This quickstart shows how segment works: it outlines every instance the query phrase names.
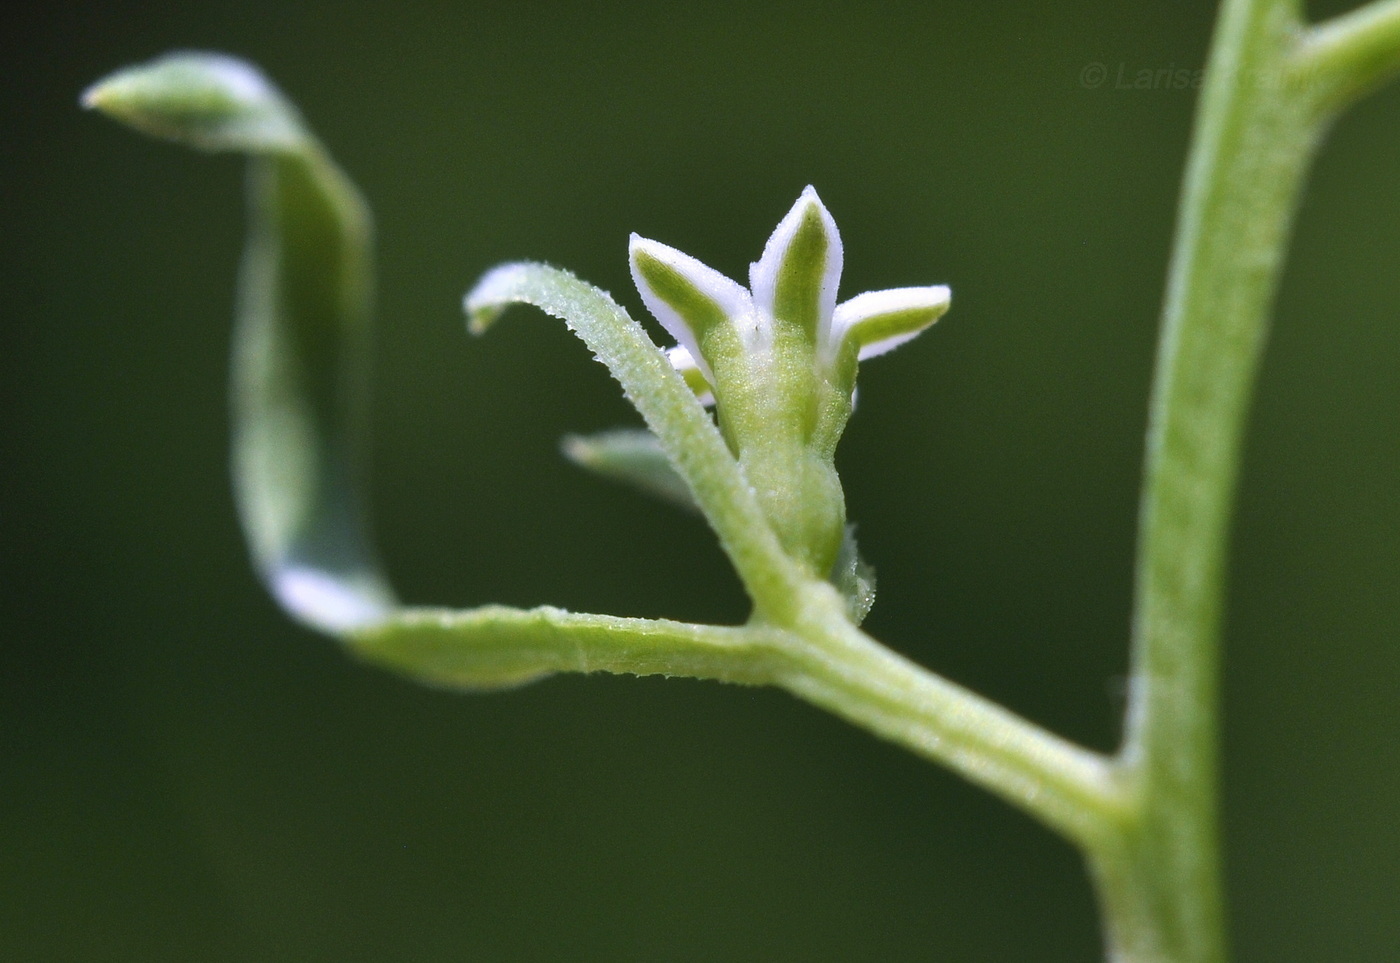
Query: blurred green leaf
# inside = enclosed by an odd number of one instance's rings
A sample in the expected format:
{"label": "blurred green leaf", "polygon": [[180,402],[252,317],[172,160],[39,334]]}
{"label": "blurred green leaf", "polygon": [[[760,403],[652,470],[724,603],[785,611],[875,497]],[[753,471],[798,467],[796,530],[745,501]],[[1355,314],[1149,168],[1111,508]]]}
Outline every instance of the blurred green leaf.
{"label": "blurred green leaf", "polygon": [[306,624],[331,633],[383,619],[395,604],[369,538],[364,502],[363,473],[371,341],[371,229],[368,211],[352,185],[323,151],[284,96],[251,64],[220,54],[172,54],[111,75],[88,90],[83,102],[143,131],[208,150],[241,152],[250,155],[248,238],[239,282],[231,373],[235,494],[255,564],[269,589],[288,612]]}
{"label": "blurred green leaf", "polygon": [[638,490],[690,511],[699,510],[684,480],[675,470],[656,437],[649,431],[638,429],[616,429],[589,435],[568,435],[561,442],[562,452],[574,463],[604,477],[630,485]]}

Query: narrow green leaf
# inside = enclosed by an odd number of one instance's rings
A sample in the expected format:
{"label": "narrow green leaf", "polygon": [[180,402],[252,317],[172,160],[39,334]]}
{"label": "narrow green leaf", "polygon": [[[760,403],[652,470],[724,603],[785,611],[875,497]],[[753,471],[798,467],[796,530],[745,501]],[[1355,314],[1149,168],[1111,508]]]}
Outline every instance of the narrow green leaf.
{"label": "narrow green leaf", "polygon": [[291,614],[317,628],[333,632],[383,618],[395,603],[371,544],[363,486],[371,348],[369,220],[349,186],[318,154],[256,159],[250,171],[250,230],[240,283],[232,365],[235,486],[244,525],[258,566],[273,593]]}
{"label": "narrow green leaf", "polygon": [[174,54],[116,73],[87,91],[83,101],[141,130],[207,150],[240,152],[250,155],[248,240],[240,278],[231,373],[235,494],[255,564],[272,593],[290,614],[311,626],[333,633],[383,618],[395,603],[371,546],[364,514],[362,489],[370,344],[371,231],[368,210],[277,89],[253,65],[216,54]]}
{"label": "narrow green leaf", "polygon": [[684,480],[675,470],[656,437],[648,431],[636,429],[617,429],[587,436],[567,435],[561,443],[562,452],[573,462],[604,477],[630,485],[643,492],[689,510],[698,511],[698,507]]}
{"label": "narrow green leaf", "polygon": [[749,684],[769,684],[774,681],[778,655],[763,630],[747,627],[728,628],[655,620],[579,614],[549,607],[523,610],[489,606],[462,612],[428,609],[404,609],[390,620],[348,633],[347,642],[360,656],[430,684],[473,690],[512,687],[558,672],[607,672],[640,675],[689,676]]}
{"label": "narrow green leaf", "polygon": [[498,266],[484,276],[464,300],[470,327],[475,333],[486,330],[510,303],[530,304],[563,321],[609,369],[656,437],[718,536],[757,607],[787,618],[803,574],[783,551],[748,482],[711,419],[684,380],[640,326],[609,295],[568,272],[541,264],[514,263]]}

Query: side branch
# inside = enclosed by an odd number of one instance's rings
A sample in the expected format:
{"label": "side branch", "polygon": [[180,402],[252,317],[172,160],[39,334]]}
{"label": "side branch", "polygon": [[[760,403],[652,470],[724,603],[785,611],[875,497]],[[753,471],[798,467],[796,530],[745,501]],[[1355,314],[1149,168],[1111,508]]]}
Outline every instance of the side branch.
{"label": "side branch", "polygon": [[1112,760],[1053,734],[996,703],[914,663],[866,635],[844,618],[841,600],[829,586],[813,584],[805,591],[804,620],[792,629],[784,665],[789,668],[777,683],[799,697],[951,770],[1033,816],[1091,853],[1111,844],[1123,824],[1135,818],[1135,803]]}
{"label": "side branch", "polygon": [[1319,106],[1326,110],[1336,111],[1400,74],[1400,0],[1374,0],[1361,8],[1312,27],[1306,31],[1294,57],[1294,76],[1297,82],[1317,93]]}
{"label": "side branch", "polygon": [[507,688],[560,672],[598,672],[689,677],[752,685],[775,685],[979,784],[1091,850],[1101,848],[1125,819],[1131,818],[1130,802],[1109,759],[1065,741],[996,704],[913,663],[866,636],[845,620],[843,602],[829,586],[813,584],[802,594],[811,618],[788,630],[765,624],[728,627],[573,613],[548,606],[527,610],[490,606],[465,611],[419,608],[401,609],[384,621],[345,633],[347,646],[362,658],[433,686],[471,690]]}

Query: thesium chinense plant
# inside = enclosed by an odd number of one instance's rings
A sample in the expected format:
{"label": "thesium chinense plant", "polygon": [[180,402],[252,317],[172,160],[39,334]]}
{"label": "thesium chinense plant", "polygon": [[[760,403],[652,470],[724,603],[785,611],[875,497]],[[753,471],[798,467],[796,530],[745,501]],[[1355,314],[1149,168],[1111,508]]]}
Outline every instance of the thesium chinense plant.
{"label": "thesium chinense plant", "polygon": [[612,297],[563,270],[525,262],[491,269],[465,298],[470,328],[482,332],[511,304],[530,304],[564,321],[611,371],[647,427],[570,440],[566,450],[577,462],[703,513],[754,604],[745,625],[717,626],[493,606],[453,611],[399,605],[368,539],[361,483],[371,261],[368,220],[358,195],[285,98],[252,66],[220,55],[179,53],[113,75],[87,91],[84,102],[143,131],[204,149],[249,155],[250,233],[241,277],[233,368],[235,492],[254,561],[272,594],[295,619],[340,639],[358,656],[434,684],[472,689],[511,686],[563,671],[679,675],[779,687],[961,774],[1039,819],[1080,847],[1098,892],[1109,959],[1137,963],[1217,963],[1227,956],[1217,840],[1218,646],[1227,532],[1245,412],[1297,201],[1315,148],[1336,114],[1400,70],[1400,0],[1379,0],[1323,25],[1306,25],[1297,0],[1226,0],[1220,14],[1187,167],[1163,316],[1142,501],[1129,701],[1123,746],[1111,756],[1083,749],[893,653],[858,628],[874,599],[874,575],[858,553],[832,456],[855,403],[857,363],[919,334],[950,306],[947,287],[917,286],[837,298],[843,252],[834,220],[809,187],[779,224],[743,285],[658,242],[632,237],[630,267],[642,301],[677,344],[663,351]]}

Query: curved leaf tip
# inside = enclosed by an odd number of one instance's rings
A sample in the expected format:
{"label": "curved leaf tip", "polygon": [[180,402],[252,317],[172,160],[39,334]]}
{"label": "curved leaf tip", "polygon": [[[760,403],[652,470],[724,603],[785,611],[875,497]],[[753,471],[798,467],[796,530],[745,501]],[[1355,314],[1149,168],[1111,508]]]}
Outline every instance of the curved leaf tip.
{"label": "curved leaf tip", "polygon": [[148,62],[119,70],[88,88],[80,97],[83,107],[98,110],[142,132],[210,151],[265,151],[294,150],[304,147],[309,139],[297,111],[256,66],[226,54],[202,52],[174,52]]}
{"label": "curved leaf tip", "polygon": [[480,335],[493,325],[510,305],[522,301],[520,291],[530,288],[541,266],[526,262],[509,262],[497,266],[484,274],[464,298],[463,306],[467,317],[469,333]]}
{"label": "curved leaf tip", "polygon": [[394,613],[396,603],[375,573],[357,579],[311,567],[287,565],[268,573],[269,586],[278,602],[289,613],[305,624],[333,635],[369,628],[386,620]]}

